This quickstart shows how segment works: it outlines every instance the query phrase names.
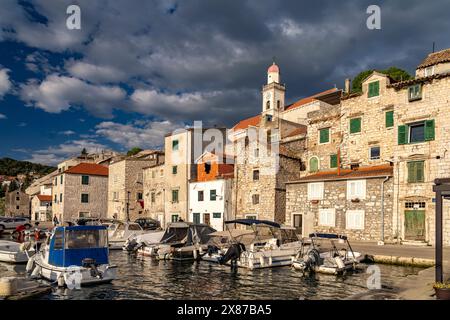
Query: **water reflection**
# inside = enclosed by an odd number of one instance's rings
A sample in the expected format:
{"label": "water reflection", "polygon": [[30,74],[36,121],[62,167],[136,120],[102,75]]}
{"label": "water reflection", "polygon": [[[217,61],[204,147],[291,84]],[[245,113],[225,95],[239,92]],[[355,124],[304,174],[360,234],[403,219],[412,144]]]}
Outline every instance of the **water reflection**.
{"label": "water reflection", "polygon": [[[286,267],[257,270],[235,269],[205,262],[189,262],[159,261],[148,258],[138,258],[119,251],[113,251],[111,255],[111,262],[118,265],[118,278],[111,283],[90,287],[84,287],[80,290],[72,290],[57,288],[41,299],[192,299],[344,299],[354,294],[367,292],[366,280],[369,275],[363,271],[349,274],[344,277],[317,274],[305,277],[299,272]],[[390,287],[401,277],[411,274],[415,274],[422,269],[417,268],[380,265],[383,286]],[[14,266],[0,263],[0,275],[5,276],[25,273],[25,265]]]}

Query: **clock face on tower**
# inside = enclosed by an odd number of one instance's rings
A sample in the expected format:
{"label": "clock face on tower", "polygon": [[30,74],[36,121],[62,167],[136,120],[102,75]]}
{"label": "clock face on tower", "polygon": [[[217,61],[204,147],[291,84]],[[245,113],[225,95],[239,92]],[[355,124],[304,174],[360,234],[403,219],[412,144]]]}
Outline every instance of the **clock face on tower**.
{"label": "clock face on tower", "polygon": [[266,95],[266,99],[269,100],[270,100],[271,96],[271,94],[269,91]]}

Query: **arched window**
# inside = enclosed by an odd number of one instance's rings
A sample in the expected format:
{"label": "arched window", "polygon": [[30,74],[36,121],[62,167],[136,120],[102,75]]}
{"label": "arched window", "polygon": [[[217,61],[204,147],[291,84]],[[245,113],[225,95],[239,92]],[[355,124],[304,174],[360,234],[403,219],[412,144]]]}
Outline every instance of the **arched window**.
{"label": "arched window", "polygon": [[270,102],[269,99],[266,103],[266,109],[270,109]]}
{"label": "arched window", "polygon": [[279,99],[278,101],[277,99],[277,109],[280,109],[280,104],[281,104]]}
{"label": "arched window", "polygon": [[309,171],[312,172],[317,172],[319,167],[319,162],[318,158],[314,156],[315,157],[311,157],[309,161]]}

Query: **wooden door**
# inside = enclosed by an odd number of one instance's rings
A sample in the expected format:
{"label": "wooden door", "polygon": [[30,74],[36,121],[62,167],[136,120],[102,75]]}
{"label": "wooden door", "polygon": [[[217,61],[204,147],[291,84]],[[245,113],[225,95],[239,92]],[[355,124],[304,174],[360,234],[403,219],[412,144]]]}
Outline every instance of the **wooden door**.
{"label": "wooden door", "polygon": [[425,240],[425,210],[405,210],[405,240],[417,240],[421,241]]}
{"label": "wooden door", "polygon": [[297,228],[296,229],[296,233],[299,234],[303,234],[303,215],[301,214],[294,214],[293,217],[293,227]]}
{"label": "wooden door", "polygon": [[204,223],[208,225],[210,225],[210,215],[209,213],[205,213],[203,219],[204,217]]}

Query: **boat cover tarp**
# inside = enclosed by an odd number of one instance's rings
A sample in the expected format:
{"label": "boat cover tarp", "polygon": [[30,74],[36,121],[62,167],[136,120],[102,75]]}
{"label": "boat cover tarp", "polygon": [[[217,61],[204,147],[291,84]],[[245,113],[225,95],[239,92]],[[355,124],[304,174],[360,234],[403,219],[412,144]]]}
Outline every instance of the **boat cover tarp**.
{"label": "boat cover tarp", "polygon": [[181,242],[187,245],[191,245],[196,243],[203,244],[207,243],[210,238],[210,234],[216,231],[216,230],[209,226],[205,224],[198,224],[180,223],[176,223],[170,224],[162,238],[160,243],[170,243]]}
{"label": "boat cover tarp", "polygon": [[210,239],[211,238],[210,234],[211,234],[216,231],[216,230],[208,225],[200,224],[195,224],[191,225],[190,224],[189,231],[187,237],[186,245],[202,244],[206,244]]}
{"label": "boat cover tarp", "polygon": [[335,239],[340,239],[347,240],[347,236],[343,235],[336,234],[320,233],[312,233],[308,236],[311,238],[318,238]]}
{"label": "boat cover tarp", "polygon": [[225,221],[225,224],[239,224],[246,225],[250,226],[256,224],[254,225],[262,224],[271,226],[276,228],[280,228],[282,226],[281,225],[275,222],[267,220],[246,219],[237,219],[235,220]]}

